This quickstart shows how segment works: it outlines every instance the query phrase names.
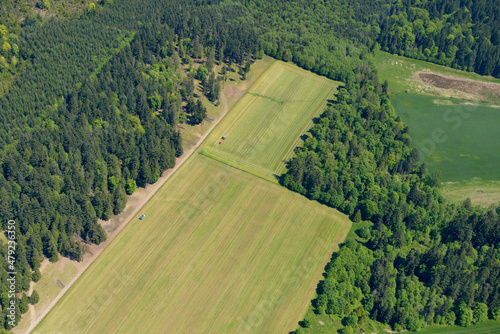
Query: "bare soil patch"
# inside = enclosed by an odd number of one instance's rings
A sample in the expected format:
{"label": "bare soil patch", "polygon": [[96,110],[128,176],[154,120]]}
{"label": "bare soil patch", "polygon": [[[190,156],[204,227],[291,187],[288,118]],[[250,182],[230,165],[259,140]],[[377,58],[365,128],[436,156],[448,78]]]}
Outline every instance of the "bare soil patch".
{"label": "bare soil patch", "polygon": [[417,72],[419,79],[424,83],[442,89],[450,89],[458,91],[478,97],[488,97],[498,99],[500,98],[500,84],[482,82],[480,81],[468,79],[461,79],[428,72]]}

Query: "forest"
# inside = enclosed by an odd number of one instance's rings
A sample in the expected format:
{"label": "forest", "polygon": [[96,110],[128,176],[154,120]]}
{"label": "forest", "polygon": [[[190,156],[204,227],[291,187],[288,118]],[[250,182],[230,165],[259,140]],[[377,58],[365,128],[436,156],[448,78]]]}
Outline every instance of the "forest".
{"label": "forest", "polygon": [[317,314],[332,314],[344,319],[343,333],[357,332],[365,325],[368,317],[391,326],[395,331],[404,329],[416,331],[428,325],[454,325],[467,326],[489,319],[500,319],[500,267],[499,263],[500,223],[500,208],[482,209],[471,205],[470,200],[458,206],[444,202],[439,192],[439,175],[427,172],[424,164],[420,163],[418,150],[412,149],[408,129],[394,113],[387,96],[387,86],[378,82],[376,71],[366,65],[360,65],[355,71],[355,80],[339,90],[336,101],[321,116],[310,130],[310,137],[305,140],[303,147],[295,149],[298,155],[289,162],[289,170],[281,179],[283,185],[312,199],[335,208],[349,215],[354,222],[371,221],[374,225],[357,230],[360,242],[351,239],[346,241],[327,267],[325,279],[318,286],[318,297],[312,302]]}
{"label": "forest", "polygon": [[423,1],[400,0],[352,1],[347,2],[314,0],[276,1],[244,1],[264,40],[263,45],[265,52],[279,59],[292,60],[300,66],[336,80],[344,81],[345,75],[355,68],[355,58],[364,56],[367,49],[372,51],[380,49],[394,54],[427,61],[485,75],[500,77],[500,1],[459,1],[455,0]]}
{"label": "forest", "polygon": [[[1,121],[0,150],[0,211],[3,216],[2,229],[7,230],[8,218],[16,221],[16,245],[15,264],[17,271],[16,292],[29,291],[30,281],[39,281],[41,260],[45,257],[54,262],[61,256],[81,261],[87,243],[100,243],[106,239],[106,233],[97,220],[107,220],[124,209],[128,197],[137,188],[156,181],[165,170],[174,166],[176,157],[182,155],[182,138],[175,128],[176,124],[186,118],[196,124],[205,118],[206,110],[193,94],[193,77],[185,76],[180,67],[207,55],[205,92],[210,101],[217,101],[221,83],[212,75],[215,60],[244,64],[248,56],[258,51],[257,35],[244,24],[233,20],[241,12],[233,6],[209,9],[196,2],[189,3],[182,1],[182,6],[165,6],[166,1],[121,1],[115,5],[84,12],[79,18],[70,20],[25,21],[18,36],[1,27],[4,44],[15,45],[5,54],[11,72],[15,77],[0,98]],[[4,316],[0,318],[0,326],[10,329],[12,325],[8,320],[8,268],[5,262],[0,269],[0,301]],[[24,294],[15,301],[20,306],[15,312],[26,313],[28,304],[37,298]],[[17,73],[11,64],[17,54],[24,67]],[[7,247],[4,243],[0,249],[3,257],[7,256]],[[16,313],[16,323],[22,317]],[[135,13],[134,19],[130,20],[130,13]]]}
{"label": "forest", "polygon": [[[0,21],[0,209],[4,231],[10,218],[16,220],[17,240],[16,263],[19,293],[27,292],[30,282],[40,279],[40,264],[44,257],[56,262],[60,255],[80,261],[86,243],[102,243],[107,235],[98,222],[122,211],[134,189],[156,181],[182,152],[182,137],[174,128],[180,122],[200,123],[207,114],[194,92],[194,79],[202,81],[203,91],[209,101],[217,103],[224,74],[217,78],[213,71],[215,62],[224,63],[223,72],[236,63],[246,75],[252,60],[266,54],[344,83],[336,99],[317,121],[280,182],[288,188],[348,214],[355,221],[372,221],[374,226],[358,231],[363,242],[348,240],[333,257],[313,303],[316,312],[345,317],[345,333],[361,328],[368,317],[397,328],[415,330],[431,324],[458,324],[463,326],[500,316],[499,208],[479,209],[468,202],[458,206],[446,203],[439,195],[439,174],[430,175],[419,161],[419,152],[412,149],[408,128],[395,113],[389,101],[387,84],[378,80],[372,52],[381,50],[488,75],[500,76],[498,1],[327,1],[253,1],[169,0],[153,1],[115,0],[82,6],[67,14],[50,1],[42,1],[35,10],[20,11],[15,1],[2,2]],[[0,301],[4,316],[0,318],[0,327],[11,328],[7,320],[7,263],[0,266]],[[37,294],[30,295],[16,298],[21,313],[27,312],[27,304],[38,300]],[[204,64],[191,72],[194,58]],[[5,243],[0,248],[3,257],[8,253]],[[53,10],[53,17],[36,15]]]}

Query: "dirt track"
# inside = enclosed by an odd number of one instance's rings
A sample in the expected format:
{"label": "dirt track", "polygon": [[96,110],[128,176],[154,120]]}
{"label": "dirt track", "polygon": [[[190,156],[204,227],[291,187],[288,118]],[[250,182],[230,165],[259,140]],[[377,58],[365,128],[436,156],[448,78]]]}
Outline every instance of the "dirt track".
{"label": "dirt track", "polygon": [[496,99],[500,98],[500,84],[490,83],[469,79],[464,79],[427,72],[417,72],[418,77],[422,82],[437,88],[456,90],[479,98],[484,97],[488,97]]}
{"label": "dirt track", "polygon": [[[213,122],[208,130],[201,136],[196,144],[188,150],[184,152],[182,156],[176,159],[175,167],[164,172],[160,179],[154,184],[145,186],[147,188],[138,188],[136,192],[128,198],[127,206],[123,212],[107,221],[99,221],[105,229],[107,233],[107,240],[99,245],[86,245],[86,251],[83,261],[78,263],[79,269],[76,275],[61,291],[58,295],[45,309],[41,310],[40,315],[35,315],[35,310],[31,309],[29,315],[32,321],[29,328],[25,333],[31,333],[41,321],[69,289],[116,236],[162,186],[176,170],[180,168],[183,164],[200,145],[220,121],[222,120],[229,110],[229,103],[225,94],[222,94],[221,98],[222,112],[215,122]],[[246,81],[239,88],[233,87],[229,90],[230,94],[230,98],[238,99],[245,94],[252,82]],[[24,333],[20,331],[15,333]]]}

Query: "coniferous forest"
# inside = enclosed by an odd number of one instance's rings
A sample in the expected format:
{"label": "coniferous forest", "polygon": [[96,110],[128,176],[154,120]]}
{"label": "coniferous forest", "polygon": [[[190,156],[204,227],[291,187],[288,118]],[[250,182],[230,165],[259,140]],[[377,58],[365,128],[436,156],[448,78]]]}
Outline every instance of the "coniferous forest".
{"label": "coniferous forest", "polygon": [[[7,230],[7,220],[16,220],[16,242],[17,292],[28,291],[30,282],[40,279],[39,267],[44,256],[55,262],[61,255],[76,260],[82,260],[85,243],[100,243],[107,238],[97,219],[107,219],[125,209],[128,194],[132,194],[138,186],[154,183],[165,170],[174,166],[175,157],[182,154],[182,138],[174,128],[184,112],[180,102],[186,98],[186,84],[177,70],[188,57],[201,57],[212,50],[217,59],[243,63],[245,57],[258,51],[257,35],[247,25],[236,20],[241,11],[238,6],[208,7],[205,3],[178,1],[118,1],[114,4],[87,11],[78,19],[69,20],[25,21],[18,36],[2,30],[5,45],[15,39],[17,48],[3,53],[8,65],[1,69],[15,75],[5,92],[0,98],[1,135],[0,142],[0,210],[3,218],[1,230]],[[11,328],[6,318],[8,302],[7,266],[4,262],[0,270],[0,290],[4,316],[0,320],[2,327]],[[190,98],[196,110],[193,122],[200,122],[207,112]],[[17,301],[21,314],[27,311],[28,297]],[[22,63],[21,70],[11,67],[16,55]],[[8,254],[5,243],[1,248],[3,258]]]}
{"label": "coniferous forest", "polygon": [[[491,318],[500,319],[500,208],[480,209],[467,202],[457,206],[444,202],[439,193],[439,174],[430,175],[412,147],[408,128],[395,113],[389,101],[387,84],[379,81],[372,51],[381,50],[500,78],[499,1],[316,1],[117,0],[96,2],[71,15],[53,18],[27,15],[18,20],[16,2],[1,3],[0,32],[0,211],[4,231],[10,218],[16,221],[17,292],[28,292],[30,282],[40,279],[40,264],[44,257],[56,262],[60,255],[81,261],[85,243],[101,243],[107,236],[97,219],[107,219],[123,210],[129,194],[149,183],[154,183],[182,152],[182,137],[174,128],[181,120],[199,124],[206,116],[206,110],[193,94],[193,77],[202,81],[208,100],[216,102],[221,92],[212,70],[215,61],[239,64],[247,72],[252,60],[267,54],[346,84],[318,120],[280,181],[288,188],[348,214],[354,222],[371,221],[373,226],[357,230],[362,242],[347,240],[332,258],[312,306],[318,314],[335,314],[345,319],[345,334],[360,329],[369,318],[389,324],[395,329],[416,330],[431,324],[455,324],[466,326]],[[0,268],[0,301],[4,316],[0,318],[0,327],[11,328],[6,317],[8,267],[4,262]],[[205,62],[196,73],[186,75],[179,69],[193,58]],[[22,295],[17,302],[23,314],[38,297]],[[8,247],[2,243],[0,251],[5,259]]]}

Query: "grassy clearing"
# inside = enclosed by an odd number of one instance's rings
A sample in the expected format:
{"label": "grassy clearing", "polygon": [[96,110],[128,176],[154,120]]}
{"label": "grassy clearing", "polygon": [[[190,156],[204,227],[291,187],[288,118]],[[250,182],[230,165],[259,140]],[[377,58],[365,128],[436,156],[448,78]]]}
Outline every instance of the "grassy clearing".
{"label": "grassy clearing", "polygon": [[428,168],[433,171],[441,171],[443,182],[469,180],[476,178],[483,180],[499,180],[498,167],[500,163],[500,155],[497,154],[500,141],[500,133],[497,128],[500,121],[500,110],[494,108],[456,104],[451,106],[434,104],[432,97],[413,94],[398,94],[391,97],[392,102],[399,115],[409,127],[414,144],[419,150]]}
{"label": "grassy clearing", "polygon": [[486,322],[476,325],[468,327],[460,327],[454,326],[439,328],[434,328],[430,327],[419,331],[419,333],[426,334],[443,334],[447,333],[460,334],[495,334],[500,333],[500,321],[486,321]]}
{"label": "grassy clearing", "polygon": [[492,205],[498,205],[500,202],[500,181],[483,181],[479,179],[467,180],[469,181],[451,182],[443,183],[442,188],[442,195],[450,201],[454,203],[461,203],[468,198],[470,198],[472,203],[480,205],[484,207],[488,207]]}
{"label": "grassy clearing", "polygon": [[172,177],[139,214],[146,214],[146,220],[140,221],[137,216],[91,266],[42,322],[35,333],[57,332],[70,333],[112,333],[116,332],[151,333],[168,331],[178,333],[214,333],[243,332],[276,333],[291,330],[303,314],[334,245],[342,241],[352,225],[346,216],[283,188],[200,155],[196,155]]}
{"label": "grassy clearing", "polygon": [[[112,333],[116,332],[147,333],[167,332],[178,333],[283,333],[295,329],[297,323],[304,315],[331,254],[348,233],[352,224],[346,216],[335,210],[309,200],[278,185],[267,173],[289,155],[298,136],[310,126],[310,119],[319,110],[309,110],[312,100],[329,97],[336,87],[335,83],[316,77],[287,64],[273,65],[263,76],[267,81],[279,66],[286,76],[293,81],[294,96],[286,96],[273,83],[270,94],[264,80],[258,80],[247,95],[260,94],[263,100],[286,98],[278,101],[304,107],[281,109],[285,116],[271,139],[263,138],[274,153],[274,160],[269,158],[272,154],[256,144],[252,146],[256,153],[240,150],[238,160],[226,159],[224,150],[209,151],[212,146],[236,119],[250,127],[255,125],[244,119],[249,118],[261,125],[268,116],[261,107],[242,111],[240,102],[207,139],[204,145],[162,187],[96,260],[40,324],[34,333]],[[244,139],[246,135],[266,136],[265,132],[238,126],[231,128],[231,137]],[[310,89],[329,87],[320,96],[310,97]],[[144,221],[137,220],[140,214],[147,215]],[[319,106],[326,101],[314,101]],[[274,129],[268,123],[266,129]],[[262,167],[265,173],[258,175]]]}
{"label": "grassy clearing", "polygon": [[[51,263],[45,265],[42,277],[38,282],[34,284],[34,288],[38,293],[40,297],[40,301],[34,307],[36,312],[43,312],[57,296],[61,292],[61,288],[56,281],[59,280],[65,284],[69,283],[77,273],[79,268],[77,263],[66,258],[60,258],[56,265]],[[13,331],[16,333],[23,333],[27,331],[31,323],[30,313],[28,311],[22,318],[20,322]]]}
{"label": "grassy clearing", "polygon": [[[248,74],[246,80],[241,80],[241,77],[238,73],[237,67],[233,65],[233,71],[228,72],[228,79],[223,85],[223,97],[221,103],[217,105],[209,101],[203,95],[203,89],[199,80],[195,80],[196,94],[202,98],[202,103],[207,109],[207,116],[217,119],[220,118],[224,111],[230,110],[236,103],[250,86],[277,60],[267,56],[266,56],[252,64],[251,70]],[[204,134],[210,127],[211,123],[207,121],[203,121],[200,125],[192,125],[185,123],[179,125],[178,128],[183,135],[183,148],[187,150],[193,147],[197,142],[200,136]],[[219,65],[215,70],[220,73],[221,66]],[[188,71],[187,66],[183,70]]]}
{"label": "grassy clearing", "polygon": [[376,53],[375,59],[377,64],[379,74],[381,81],[387,80],[389,84],[390,92],[392,94],[403,92],[410,88],[410,92],[436,96],[443,96],[443,92],[424,84],[416,79],[416,72],[420,71],[431,72],[454,77],[459,78],[476,80],[486,82],[500,83],[500,79],[482,76],[475,73],[462,71],[439,65],[395,55],[380,51]]}
{"label": "grassy clearing", "polygon": [[[439,89],[422,83],[415,74],[420,71],[490,83],[500,83],[500,80],[421,61],[394,55],[383,52],[377,52],[376,57],[380,78],[389,82],[391,101],[397,112],[410,128],[410,133],[417,148],[419,148],[426,164],[431,170],[440,171],[444,182],[442,190],[444,196],[453,202],[458,203],[469,197],[473,203],[486,206],[500,202],[500,175],[497,168],[500,158],[497,153],[500,136],[496,125],[500,120],[500,109],[486,106],[492,104],[499,105],[498,99],[491,97],[473,97],[462,93]],[[402,94],[406,89],[410,89],[411,94]]]}
{"label": "grassy clearing", "polygon": [[[300,69],[293,65],[281,62],[275,62],[255,83],[224,120],[222,124],[207,140],[206,154],[217,155],[228,163],[240,165],[244,168],[249,168],[269,176],[281,174],[286,166],[282,163],[293,155],[293,149],[300,144],[300,136],[306,132],[312,125],[312,119],[323,111],[326,106],[328,99],[332,98],[339,83],[326,79]],[[222,136],[228,136],[225,140],[220,141]]]}

